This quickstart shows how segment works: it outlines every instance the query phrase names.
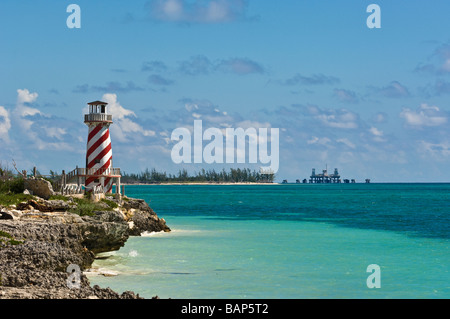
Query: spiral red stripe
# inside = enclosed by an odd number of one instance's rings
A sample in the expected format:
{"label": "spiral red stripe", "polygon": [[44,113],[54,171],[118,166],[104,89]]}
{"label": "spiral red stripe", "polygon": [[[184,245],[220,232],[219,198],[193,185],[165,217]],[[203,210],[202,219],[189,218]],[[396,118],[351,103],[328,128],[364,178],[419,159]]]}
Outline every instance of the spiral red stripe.
{"label": "spiral red stripe", "polygon": [[[86,181],[86,185],[88,185],[94,182],[95,178],[96,180],[100,174],[104,172],[104,170],[105,170],[111,166],[111,164],[112,156],[104,165],[96,170],[92,175],[92,177],[87,178]],[[101,184],[99,183],[96,185],[94,186],[98,186]]]}
{"label": "spiral red stripe", "polygon": [[112,190],[112,186],[113,182],[112,178],[106,178],[104,184],[104,188],[106,191],[107,192],[111,192]]}
{"label": "spiral red stripe", "polygon": [[110,137],[109,134],[109,130],[107,130],[96,142],[88,149],[87,153],[87,157],[88,157],[104,142]]}
{"label": "spiral red stripe", "polygon": [[88,141],[92,140],[93,137],[102,129],[103,125],[98,125],[94,127],[94,129],[90,131],[88,137]]}
{"label": "spiral red stripe", "polygon": [[90,176],[87,176],[85,183],[86,188],[91,190],[96,187],[102,187],[104,192],[109,192],[112,188],[112,179],[107,175],[110,175],[109,168],[112,168],[112,152],[109,128],[109,123],[95,123],[95,125],[89,124],[89,132],[88,137],[86,158],[87,168]]}
{"label": "spiral red stripe", "polygon": [[88,164],[88,168],[93,168],[97,162],[95,161],[100,161],[106,156],[109,151],[111,151],[111,144],[108,144],[108,146],[106,148],[102,149],[100,153],[90,162]]}

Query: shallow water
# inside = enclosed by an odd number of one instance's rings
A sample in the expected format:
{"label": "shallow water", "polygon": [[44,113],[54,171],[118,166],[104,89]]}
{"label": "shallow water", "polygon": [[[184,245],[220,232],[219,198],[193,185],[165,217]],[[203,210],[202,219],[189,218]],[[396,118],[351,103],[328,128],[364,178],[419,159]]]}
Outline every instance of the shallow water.
{"label": "shallow water", "polygon": [[[126,186],[127,196],[146,199],[159,216],[165,219],[173,231],[169,233],[147,234],[141,237],[132,237],[120,251],[105,254],[110,258],[95,261],[94,268],[113,276],[89,275],[91,283],[119,291],[131,290],[147,298],[157,295],[162,298],[222,298],[418,298],[450,298],[449,250],[450,222],[450,184],[342,184],[332,185],[178,186]],[[366,282],[368,276],[367,265],[376,264],[381,268],[381,289],[368,289]]]}

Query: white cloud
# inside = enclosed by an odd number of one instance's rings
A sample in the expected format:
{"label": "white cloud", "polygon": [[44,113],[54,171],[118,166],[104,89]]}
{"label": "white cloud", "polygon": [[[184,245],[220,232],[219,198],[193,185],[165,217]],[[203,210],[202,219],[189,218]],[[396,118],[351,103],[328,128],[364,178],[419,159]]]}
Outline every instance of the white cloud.
{"label": "white cloud", "polygon": [[443,75],[450,73],[450,43],[446,43],[436,48],[434,52],[428,62],[424,63],[420,63],[415,69],[416,72],[433,74],[434,75]]}
{"label": "white cloud", "polygon": [[59,139],[59,140],[63,139],[63,135],[67,134],[67,133],[66,129],[62,128],[54,127],[45,127],[44,129],[49,137]]}
{"label": "white cloud", "polygon": [[379,137],[383,136],[383,132],[374,127],[371,127],[369,130],[373,135]]}
{"label": "white cloud", "polygon": [[236,57],[212,61],[207,57],[203,55],[191,56],[188,60],[180,61],[179,64],[178,71],[185,75],[195,76],[198,75],[204,75],[216,72],[228,73],[240,75],[259,74],[264,74],[266,71],[265,67],[261,64],[248,58]]}
{"label": "white cloud", "polygon": [[341,89],[335,89],[334,92],[334,97],[335,95],[338,99],[340,101],[344,103],[358,103],[358,98],[355,92],[349,90]]}
{"label": "white cloud", "polygon": [[169,120],[179,122],[177,125],[182,125],[183,127],[187,127],[193,123],[193,119],[201,119],[204,126],[213,127],[236,127],[236,122],[240,121],[242,120],[234,117],[235,116],[231,116],[226,112],[222,112],[219,107],[218,107],[208,100],[185,98],[179,101],[184,104],[184,108],[177,111],[173,118]]}
{"label": "white cloud", "polygon": [[13,115],[15,119],[19,124],[22,130],[28,131],[34,123],[29,117],[42,114],[41,111],[28,105],[34,103],[38,97],[38,93],[30,93],[28,89],[18,89],[17,92],[18,93],[16,106],[13,111]]}
{"label": "white cloud", "polygon": [[270,128],[271,126],[271,124],[267,122],[260,122],[248,120],[244,120],[246,121],[241,121],[235,124],[237,126],[235,127],[240,127],[244,129],[251,128],[257,128],[255,129],[264,128]]}
{"label": "white cloud", "polygon": [[[304,115],[309,122],[314,122],[309,117],[316,120],[318,123],[313,126],[321,129],[326,128],[351,129],[358,129],[361,125],[359,115],[353,112],[343,108],[339,109],[322,109],[316,106],[312,105],[305,106],[295,106],[296,109],[294,113],[288,111],[285,116],[291,117]],[[293,123],[294,126],[298,124]],[[297,113],[300,111],[300,114]]]}
{"label": "white cloud", "polygon": [[325,137],[320,138],[315,136],[311,136],[313,137],[309,140],[307,142],[308,145],[314,145],[312,144],[322,145],[326,145],[330,143],[332,141],[329,138]]}
{"label": "white cloud", "polygon": [[387,140],[384,137],[384,132],[374,127],[371,127],[369,130],[370,132],[373,136],[373,140],[377,142],[384,142]]}
{"label": "white cloud", "polygon": [[195,103],[186,103],[185,105],[185,109],[189,112],[194,111],[192,110],[197,110],[199,108],[197,104]]}
{"label": "white cloud", "polygon": [[437,49],[435,53],[438,59],[438,74],[442,73],[445,74],[450,72],[450,44],[448,43],[447,43],[438,48]]}
{"label": "white cloud", "polygon": [[334,112],[331,114],[320,114],[315,117],[320,120],[323,124],[329,127],[335,128],[346,129],[355,129],[359,127],[357,122],[358,118],[356,114],[349,111],[343,110],[339,110],[338,112]]}
{"label": "white cloud", "polygon": [[419,148],[418,150],[419,154],[426,154],[430,155],[435,159],[439,161],[444,160],[448,160],[449,157],[450,159],[450,142],[446,141],[439,143],[433,143],[427,142],[423,140],[419,142]]}
{"label": "white cloud", "polygon": [[128,133],[139,133],[145,136],[154,136],[157,134],[153,131],[149,130],[144,130],[141,125],[138,124],[134,122],[129,118],[124,118],[119,120],[120,129],[125,136]]}
{"label": "white cloud", "polygon": [[340,79],[336,77],[332,76],[328,76],[323,74],[314,74],[310,76],[306,76],[302,74],[297,73],[297,74],[290,78],[284,81],[280,81],[282,85],[290,86],[303,85],[329,85],[336,84],[340,82]]}
{"label": "white cloud", "polygon": [[352,149],[355,149],[356,147],[356,145],[346,138],[342,138],[335,140],[339,143],[341,143]]}
{"label": "white cloud", "polygon": [[247,1],[243,0],[195,0],[191,1],[185,0],[153,0],[149,2],[150,17],[156,20],[169,22],[192,23],[220,23],[229,22],[245,18],[245,16],[247,5]]}
{"label": "white cloud", "polygon": [[[55,126],[58,125],[62,126],[68,123],[63,120],[53,121],[51,116],[45,114],[38,109],[32,106],[36,101],[39,95],[35,92],[31,93],[28,89],[17,89],[17,98],[15,107],[9,113],[11,114],[10,118],[5,121],[3,130],[8,126],[21,129],[15,130],[15,139],[20,140],[20,145],[30,145],[31,148],[44,151],[53,150],[76,151],[72,143],[72,137],[66,136],[68,128]],[[0,110],[0,117],[5,114],[5,110]],[[0,123],[0,136],[4,136],[1,134],[2,126]],[[70,140],[68,142],[66,138]]]}
{"label": "white cloud", "polygon": [[182,1],[176,0],[169,0],[165,1],[160,1],[160,14],[161,14],[166,17],[170,20],[177,20],[181,18],[182,18],[184,9]]}
{"label": "white cloud", "polygon": [[388,120],[388,116],[387,114],[382,112],[378,112],[378,113],[374,115],[371,119],[372,122],[379,123],[383,123],[387,121]]}
{"label": "white cloud", "polygon": [[442,68],[442,70],[446,72],[450,72],[450,58],[449,58],[443,63]]}
{"label": "white cloud", "polygon": [[133,111],[125,109],[117,100],[117,95],[115,94],[104,94],[102,98],[102,100],[108,103],[108,113],[113,115],[113,119],[122,119],[128,116],[136,117],[136,115]]}
{"label": "white cloud", "polygon": [[11,127],[11,121],[9,116],[9,112],[2,106],[0,106],[0,140],[2,140],[6,143],[9,142],[9,134],[8,134]]}
{"label": "white cloud", "polygon": [[35,144],[38,150],[49,151],[49,150],[58,151],[74,151],[73,146],[71,143],[63,142],[47,142],[40,139],[35,139]]}
{"label": "white cloud", "polygon": [[17,90],[18,94],[17,101],[18,105],[22,105],[26,103],[33,103],[37,99],[38,95],[35,91],[35,93],[30,93],[28,89],[19,89]]}
{"label": "white cloud", "polygon": [[226,1],[211,1],[209,5],[206,9],[205,16],[206,21],[213,22],[227,21],[231,18],[231,14],[229,4],[228,5]]}
{"label": "white cloud", "polygon": [[152,130],[147,130],[131,118],[137,118],[136,114],[132,111],[123,107],[118,101],[116,94],[103,94],[102,100],[108,103],[108,113],[112,115],[114,124],[110,127],[111,134],[121,142],[128,142],[132,139],[138,134],[147,137],[155,136],[156,132]]}
{"label": "white cloud", "polygon": [[217,68],[227,72],[236,73],[234,74],[242,75],[258,73],[264,73],[265,71],[264,67],[260,64],[247,58],[234,58],[227,60],[223,60],[217,64]]}
{"label": "white cloud", "polygon": [[393,81],[388,85],[386,86],[379,89],[378,88],[378,93],[385,97],[392,98],[396,98],[409,97],[410,95],[409,90],[403,85],[399,82],[397,81]]}
{"label": "white cloud", "polygon": [[404,118],[407,125],[414,127],[430,127],[439,126],[447,123],[448,117],[445,113],[435,106],[430,106],[426,104],[422,104],[420,107],[415,110],[413,110],[406,108],[400,113],[400,117]]}
{"label": "white cloud", "polygon": [[35,108],[29,107],[22,104],[18,104],[16,108],[16,111],[19,116],[24,117],[29,116],[33,116],[37,114],[42,114],[41,111]]}

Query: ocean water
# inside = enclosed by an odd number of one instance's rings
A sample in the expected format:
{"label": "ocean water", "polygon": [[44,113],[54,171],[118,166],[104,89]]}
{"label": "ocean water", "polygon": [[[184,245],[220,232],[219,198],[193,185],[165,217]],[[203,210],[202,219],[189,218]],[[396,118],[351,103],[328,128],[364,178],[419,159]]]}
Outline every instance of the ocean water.
{"label": "ocean water", "polygon": [[[450,184],[373,184],[304,185],[300,184],[274,185],[178,185],[126,186],[126,196],[145,199],[160,217],[164,218],[171,229],[172,233],[154,233],[132,238],[119,251],[102,254],[104,258],[95,261],[92,272],[86,273],[92,283],[119,291],[131,290],[147,298],[157,295],[161,298],[186,299],[216,298],[221,299],[375,298],[450,298],[450,253],[449,249],[450,227]],[[373,264],[380,266],[379,278],[380,288],[369,288],[367,267]]]}

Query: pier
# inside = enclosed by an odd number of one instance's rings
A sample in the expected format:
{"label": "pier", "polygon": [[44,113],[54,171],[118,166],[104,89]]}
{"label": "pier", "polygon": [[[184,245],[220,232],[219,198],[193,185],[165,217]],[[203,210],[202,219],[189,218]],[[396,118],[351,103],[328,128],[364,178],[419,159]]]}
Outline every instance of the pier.
{"label": "pier", "polygon": [[328,174],[328,173],[327,169],[323,170],[321,174],[316,174],[315,168],[313,168],[312,171],[309,182],[312,183],[316,184],[320,184],[325,183],[325,184],[332,183],[341,183],[340,175],[337,168],[336,167],[333,174]]}
{"label": "pier", "polygon": [[[296,184],[340,184],[340,183],[347,184],[352,184],[356,183],[356,179],[347,179],[349,178],[342,179],[340,174],[338,168],[335,168],[333,173],[329,174],[328,171],[328,166],[320,173],[316,173],[316,169],[312,167],[312,172],[309,179],[305,178],[301,180],[302,179],[296,179]],[[371,184],[371,179],[368,178],[363,181],[367,184]],[[284,185],[288,180],[283,180]]]}

